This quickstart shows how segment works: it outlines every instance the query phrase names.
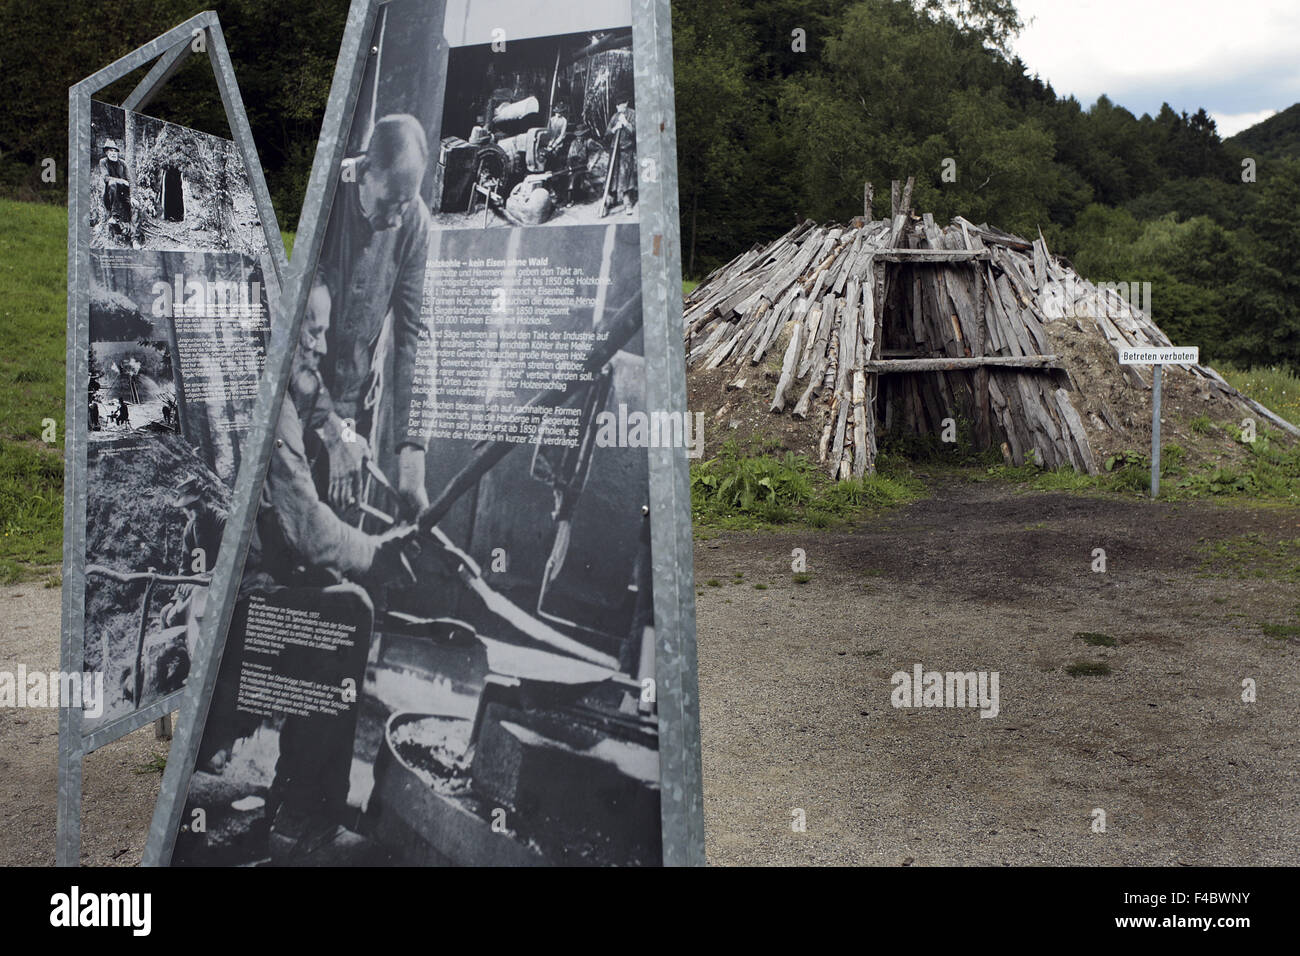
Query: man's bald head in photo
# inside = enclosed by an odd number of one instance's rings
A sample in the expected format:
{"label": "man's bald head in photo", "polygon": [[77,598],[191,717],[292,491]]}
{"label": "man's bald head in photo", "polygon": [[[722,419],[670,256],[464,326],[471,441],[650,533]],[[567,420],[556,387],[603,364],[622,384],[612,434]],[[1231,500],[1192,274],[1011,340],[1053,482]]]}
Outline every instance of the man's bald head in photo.
{"label": "man's bald head in photo", "polygon": [[381,118],[376,124],[360,166],[358,179],[362,208],[372,227],[377,230],[393,229],[400,225],[411,204],[418,201],[419,193],[429,162],[427,136],[421,123],[413,115],[395,114]]}

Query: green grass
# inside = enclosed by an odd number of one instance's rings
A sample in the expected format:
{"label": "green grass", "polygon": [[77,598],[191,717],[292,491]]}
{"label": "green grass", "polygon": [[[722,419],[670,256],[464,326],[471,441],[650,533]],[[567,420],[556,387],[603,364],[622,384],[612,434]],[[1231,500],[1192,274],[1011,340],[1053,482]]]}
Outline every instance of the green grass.
{"label": "green grass", "polygon": [[1066,667],[1066,673],[1074,677],[1106,676],[1111,673],[1110,665],[1104,662],[1076,661]]}
{"label": "green grass", "polygon": [[870,511],[915,500],[924,492],[920,482],[906,473],[877,473],[856,481],[834,482],[803,456],[790,453],[778,457],[770,446],[755,442],[742,449],[736,441],[728,441],[715,458],[694,464],[691,473],[692,503],[696,525],[736,529],[756,529],[795,525],[824,528],[847,523]]}
{"label": "green grass", "polygon": [[1261,625],[1262,630],[1265,636],[1280,640],[1288,640],[1294,638],[1300,638],[1300,625],[1276,624],[1266,623]]}
{"label": "green grass", "polygon": [[[63,435],[65,406],[64,357],[66,349],[66,254],[67,216],[65,207],[0,200],[0,584],[49,576],[48,567],[60,563],[62,538]],[[42,440],[47,418],[54,421],[56,442],[49,444]]]}
{"label": "green grass", "polygon": [[1276,367],[1244,371],[1222,366],[1217,369],[1232,386],[1293,424],[1300,426],[1300,379],[1286,371]]}
{"label": "green grass", "polygon": [[167,761],[167,755],[154,754],[147,762],[140,764],[133,768],[133,773],[140,775],[157,774],[161,775],[165,772]]}
{"label": "green grass", "polygon": [[58,447],[62,447],[65,398],[64,359],[66,348],[66,248],[67,214],[63,207],[0,200],[0,437],[13,441],[41,441],[45,418],[57,422]]}
{"label": "green grass", "polygon": [[62,561],[62,521],[63,465],[60,457],[40,444],[0,439],[0,583],[8,584],[35,578],[50,578],[49,567]]}
{"label": "green grass", "polygon": [[1256,578],[1300,583],[1300,538],[1267,542],[1260,533],[1249,533],[1201,545],[1196,549],[1203,557],[1201,570],[1214,576],[1245,578]]}
{"label": "green grass", "polygon": [[1074,636],[1090,646],[1097,646],[1114,647],[1117,643],[1116,639],[1108,635],[1094,632],[1077,632]]}
{"label": "green grass", "polygon": [[[1276,432],[1265,430],[1248,447],[1251,457],[1243,464],[1217,466],[1203,463],[1198,469],[1186,463],[1186,450],[1172,443],[1161,450],[1161,497],[1166,500],[1184,500],[1214,498],[1240,498],[1263,502],[1300,502],[1300,445],[1285,444]],[[1129,451],[1111,457],[1102,463],[1103,473],[1092,476],[1071,469],[1047,470],[1030,465],[1015,467],[1001,464],[988,467],[983,474],[972,474],[975,480],[994,479],[1024,484],[1036,491],[1059,491],[1079,493],[1113,493],[1132,496],[1149,496],[1151,463],[1148,454]]]}
{"label": "green grass", "polygon": [[699,280],[683,280],[682,286],[683,290],[683,297],[689,296],[700,284]]}

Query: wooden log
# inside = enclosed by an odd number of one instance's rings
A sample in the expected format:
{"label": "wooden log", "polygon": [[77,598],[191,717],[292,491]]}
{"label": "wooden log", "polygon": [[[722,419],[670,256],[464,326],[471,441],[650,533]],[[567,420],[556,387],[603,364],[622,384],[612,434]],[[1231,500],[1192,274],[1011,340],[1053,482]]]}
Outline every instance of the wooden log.
{"label": "wooden log", "polygon": [[[835,431],[830,457],[835,469],[839,468],[845,445],[845,431],[851,404],[851,396],[844,396],[837,394],[834,399],[833,409],[835,420]],[[836,474],[836,470],[832,470],[832,477]]]}
{"label": "wooden log", "polygon": [[818,338],[823,310],[819,304],[809,309],[805,320],[804,341],[802,352],[797,367],[795,375],[796,380],[802,380],[809,372],[815,359],[813,350]]}
{"label": "wooden log", "polygon": [[1062,388],[1056,390],[1054,394],[1062,419],[1069,430],[1084,470],[1091,475],[1097,475],[1099,471],[1088,440],[1087,434],[1081,419],[1071,401],[1067,390]]}
{"label": "wooden log", "polygon": [[738,321],[738,325],[746,331],[735,351],[735,364],[742,364],[755,339],[763,333],[767,323],[767,314],[772,305],[763,299],[755,311],[754,315]]}
{"label": "wooden log", "polygon": [[871,459],[867,433],[867,386],[866,377],[862,370],[854,370],[852,394],[854,423],[854,451],[853,474],[855,478],[862,478],[867,472]]}
{"label": "wooden log", "polygon": [[906,181],[902,194],[900,206],[900,211],[902,215],[909,216],[911,212],[912,197],[915,184],[915,176],[909,176]]}
{"label": "wooden log", "polygon": [[729,333],[734,334],[734,326],[726,322],[721,322],[702,343],[691,350],[687,364],[692,365],[697,363],[713,349],[717,346],[723,336]]}
{"label": "wooden log", "polygon": [[838,342],[830,343],[831,329],[834,323],[835,307],[833,298],[828,296],[822,311],[824,316],[819,329],[817,338],[813,343],[813,363],[808,371],[809,382],[807,387],[796,404],[792,414],[802,419],[807,418],[813,399],[826,387],[827,369],[831,351],[838,352]]}
{"label": "wooden log", "polygon": [[716,348],[713,354],[709,357],[704,366],[705,370],[713,370],[720,366],[746,333],[745,329],[741,326],[735,334]]}
{"label": "wooden log", "polygon": [[[897,249],[904,248],[903,241],[906,237],[906,231],[907,221],[905,216],[900,214],[894,216],[891,225],[889,234],[885,244],[888,249]],[[881,254],[878,250],[877,255]]]}
{"label": "wooden log", "polygon": [[865,364],[864,371],[876,374],[887,374],[955,371],[994,367],[1049,369],[1059,368],[1059,357],[1055,355],[1032,355],[1028,356],[1001,356],[888,359],[871,360]]}
{"label": "wooden log", "polygon": [[822,433],[818,448],[819,458],[819,463],[825,463],[827,460],[830,443],[834,427],[834,419],[828,418]]}
{"label": "wooden log", "polygon": [[836,395],[842,397],[847,397],[849,391],[852,371],[854,367],[858,342],[858,324],[861,307],[859,290],[855,279],[850,285],[846,296],[839,342],[840,348],[838,359],[838,374],[836,382]]}
{"label": "wooden log", "polygon": [[911,249],[898,248],[877,250],[873,253],[878,259],[901,262],[944,263],[959,262],[984,261],[991,259],[988,250],[981,251],[957,249],[934,248]]}
{"label": "wooden log", "polygon": [[791,287],[786,296],[777,306],[773,308],[771,317],[767,323],[751,357],[751,364],[759,364],[779,332],[794,313],[796,298],[801,292],[797,287]]}
{"label": "wooden log", "polygon": [[793,382],[801,347],[802,324],[797,321],[792,325],[790,340],[786,350],[776,391],[770,409],[771,413],[784,411],[786,395]]}
{"label": "wooden log", "polygon": [[1014,235],[989,228],[985,225],[977,226],[959,216],[953,220],[958,223],[964,223],[971,232],[987,243],[1023,252],[1032,251],[1032,243]]}
{"label": "wooden log", "polygon": [[864,219],[868,222],[873,220],[874,185],[869,181],[864,185]]}
{"label": "wooden log", "polygon": [[[992,418],[989,403],[988,386],[989,374],[986,365],[976,372],[972,386],[976,420],[976,441],[979,448],[988,448],[992,443]],[[977,301],[977,314],[976,318],[977,338],[975,357],[987,357],[988,342],[987,299],[985,291],[985,266],[978,262],[975,266],[975,294]]]}
{"label": "wooden log", "polygon": [[1023,324],[1019,318],[1019,305],[1009,279],[1005,272],[997,277],[994,285],[998,292],[1001,306],[1001,310],[994,310],[995,318],[1001,325],[1003,334],[1013,354],[1022,355],[1034,354],[1037,350],[1030,342],[1023,328]]}

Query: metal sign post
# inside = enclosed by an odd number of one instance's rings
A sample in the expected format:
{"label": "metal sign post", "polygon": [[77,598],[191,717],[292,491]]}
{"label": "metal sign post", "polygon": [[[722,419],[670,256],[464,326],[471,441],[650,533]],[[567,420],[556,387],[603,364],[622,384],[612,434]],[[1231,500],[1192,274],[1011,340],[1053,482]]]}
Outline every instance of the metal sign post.
{"label": "metal sign post", "polygon": [[1199,347],[1156,347],[1152,348],[1125,348],[1119,352],[1120,365],[1153,365],[1153,409],[1151,498],[1158,498],[1160,493],[1160,454],[1161,440],[1160,436],[1162,391],[1162,369],[1165,364],[1185,365],[1199,365]]}
{"label": "metal sign post", "polygon": [[[56,862],[66,867],[80,863],[83,760],[87,753],[168,715],[181,704],[184,665],[178,647],[170,652],[167,683],[144,701],[140,683],[145,632],[165,608],[151,607],[147,589],[143,606],[133,620],[141,649],[119,689],[118,674],[106,674],[109,631],[102,618],[112,616],[119,632],[126,612],[104,596],[110,588],[163,580],[154,566],[102,567],[88,553],[88,499],[92,499],[92,435],[104,438],[91,370],[95,306],[116,326],[116,339],[129,340],[132,330],[150,328],[155,317],[168,331],[154,335],[161,370],[147,384],[160,387],[152,399],[161,414],[141,415],[140,376],[131,374],[130,398],[140,417],[134,421],[125,401],[108,402],[118,416],[103,426],[146,448],[153,437],[170,442],[178,435],[192,447],[199,439],[186,432],[186,408],[175,328],[191,296],[166,297],[172,308],[161,310],[146,299],[152,278],[168,288],[174,276],[153,273],[163,264],[198,262],[184,257],[205,255],[207,246],[134,235],[135,218],[149,197],[181,179],[179,168],[197,162],[194,149],[201,151],[227,175],[223,183],[190,190],[190,200],[201,204],[208,195],[228,203],[236,177],[240,180],[239,206],[246,252],[221,254],[229,261],[244,255],[259,275],[269,312],[273,310],[287,258],[217,15],[210,11],[197,15],[70,88],[66,460],[61,665],[64,674],[85,677],[87,641],[99,652],[104,686],[122,698],[119,710],[90,725],[82,707],[61,702]],[[192,53],[208,53],[235,143],[140,114]],[[164,129],[169,140],[183,135],[186,144],[167,165],[150,170],[150,180],[142,181],[129,153],[137,133],[157,147]],[[154,61],[153,67],[119,108],[91,101],[96,93]],[[136,503],[164,494],[170,507],[177,491],[156,486],[156,474],[144,470],[132,489],[114,486],[111,492]],[[91,288],[110,274],[146,290],[134,297],[135,313],[123,306],[130,298],[113,289],[96,297]],[[161,230],[187,228],[175,211],[151,219]],[[107,170],[110,184],[100,194],[92,169]],[[108,166],[95,166],[95,152],[103,146]],[[188,227],[201,234],[207,227],[201,221]],[[222,235],[214,247],[231,249]],[[193,461],[206,463],[196,449]],[[221,540],[211,530],[205,540]]]}

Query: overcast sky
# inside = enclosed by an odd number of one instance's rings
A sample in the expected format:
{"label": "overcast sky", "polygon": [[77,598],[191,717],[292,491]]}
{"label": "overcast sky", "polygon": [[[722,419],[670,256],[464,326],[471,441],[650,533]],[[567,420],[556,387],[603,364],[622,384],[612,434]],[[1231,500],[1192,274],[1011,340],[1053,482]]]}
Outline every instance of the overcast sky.
{"label": "overcast sky", "polygon": [[1074,94],[1087,108],[1103,93],[1138,116],[1148,112],[1155,115],[1163,102],[1190,113],[1203,106],[1215,118],[1221,135],[1228,137],[1300,100],[1300,0],[1015,0],[1027,26],[1013,46],[1031,71],[1050,81],[1058,95]]}

